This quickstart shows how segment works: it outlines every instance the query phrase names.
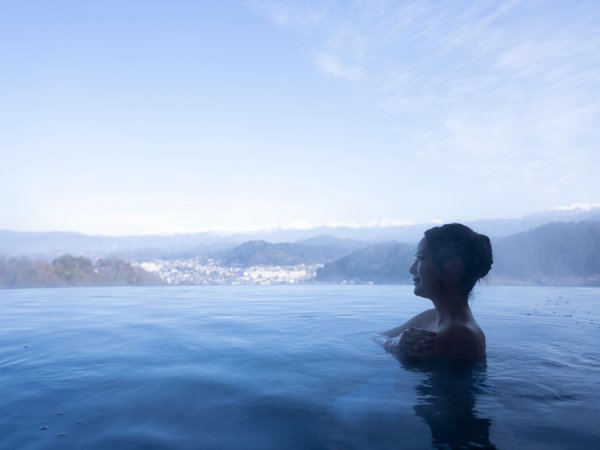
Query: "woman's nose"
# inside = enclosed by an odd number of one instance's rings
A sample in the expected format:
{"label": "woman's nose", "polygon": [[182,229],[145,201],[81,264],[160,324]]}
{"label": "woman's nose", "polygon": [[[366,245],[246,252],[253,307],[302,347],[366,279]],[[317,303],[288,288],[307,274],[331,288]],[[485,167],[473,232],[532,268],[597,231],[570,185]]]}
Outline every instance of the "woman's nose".
{"label": "woman's nose", "polygon": [[409,273],[415,275],[416,273],[416,260],[410,268]]}

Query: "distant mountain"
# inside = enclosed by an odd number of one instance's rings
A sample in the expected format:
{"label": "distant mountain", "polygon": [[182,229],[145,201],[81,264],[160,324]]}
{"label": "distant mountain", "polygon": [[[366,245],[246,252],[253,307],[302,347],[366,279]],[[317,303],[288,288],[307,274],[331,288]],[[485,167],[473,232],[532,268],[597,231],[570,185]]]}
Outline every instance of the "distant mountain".
{"label": "distant mountain", "polygon": [[366,245],[353,242],[349,242],[325,236],[320,237],[299,243],[279,243],[275,244],[260,240],[247,242],[231,249],[213,253],[212,256],[217,259],[225,266],[231,266],[244,267],[261,265],[270,266],[288,266],[302,264],[315,264],[328,262],[347,254],[359,247]]}
{"label": "distant mountain", "polygon": [[305,246],[340,248],[345,250],[343,251],[350,251],[359,249],[368,246],[368,242],[350,239],[342,239],[334,237],[330,235],[323,234],[296,242]]}
{"label": "distant mountain", "polygon": [[391,242],[372,245],[364,249],[359,250],[327,264],[317,270],[316,280],[323,282],[339,282],[362,283],[370,282],[377,283],[397,283],[408,282],[411,278],[409,271],[414,259],[415,249],[414,245]]}
{"label": "distant mountain", "polygon": [[[590,220],[576,223],[569,222],[548,224],[529,231],[502,238],[493,239],[494,264],[489,279],[505,283],[561,284],[572,285],[591,285],[600,286],[600,221]],[[365,249],[359,250],[327,264],[317,271],[317,281],[330,282],[388,283],[410,282],[408,271],[414,259],[415,246],[395,243],[371,245]]]}

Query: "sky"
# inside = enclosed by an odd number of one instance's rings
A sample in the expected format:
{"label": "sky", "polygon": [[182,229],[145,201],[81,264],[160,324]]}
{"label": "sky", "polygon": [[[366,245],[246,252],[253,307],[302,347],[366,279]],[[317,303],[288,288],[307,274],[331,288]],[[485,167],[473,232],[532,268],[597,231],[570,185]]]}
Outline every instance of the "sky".
{"label": "sky", "polygon": [[0,3],[0,229],[24,231],[58,230],[118,235],[346,224],[365,226],[512,217],[566,205],[600,203],[600,3],[596,1],[334,1],[238,1],[124,0],[95,2],[33,1]]}

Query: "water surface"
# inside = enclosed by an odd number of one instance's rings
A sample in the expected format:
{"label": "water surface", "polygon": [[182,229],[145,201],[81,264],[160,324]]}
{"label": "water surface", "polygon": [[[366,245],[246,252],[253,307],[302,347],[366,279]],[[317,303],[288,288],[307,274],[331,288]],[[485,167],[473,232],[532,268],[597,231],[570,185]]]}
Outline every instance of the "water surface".
{"label": "water surface", "polygon": [[427,301],[413,296],[410,286],[245,286],[217,287],[104,288],[0,291],[0,448],[15,449],[148,449],[241,448],[255,449],[358,448],[523,448],[534,449],[595,448],[600,439],[599,423],[600,411],[600,288],[481,287],[471,305],[488,338],[488,359],[476,365],[405,366],[383,351],[370,337],[375,333],[397,325],[429,305]]}

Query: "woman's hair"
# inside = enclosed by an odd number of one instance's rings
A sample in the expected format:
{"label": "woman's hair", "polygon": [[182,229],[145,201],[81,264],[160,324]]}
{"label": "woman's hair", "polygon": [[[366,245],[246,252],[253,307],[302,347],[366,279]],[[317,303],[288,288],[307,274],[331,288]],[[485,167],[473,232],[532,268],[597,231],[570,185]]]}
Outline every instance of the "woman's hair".
{"label": "woman's hair", "polygon": [[444,262],[454,257],[462,258],[463,270],[461,284],[466,293],[469,294],[478,280],[486,276],[490,270],[493,263],[492,251],[490,239],[486,235],[478,234],[463,224],[454,223],[428,229],[425,233],[425,237],[429,251],[433,259],[441,269]]}

